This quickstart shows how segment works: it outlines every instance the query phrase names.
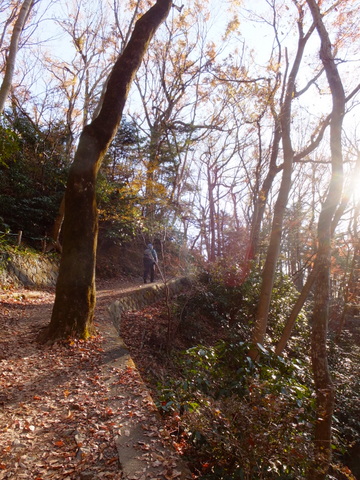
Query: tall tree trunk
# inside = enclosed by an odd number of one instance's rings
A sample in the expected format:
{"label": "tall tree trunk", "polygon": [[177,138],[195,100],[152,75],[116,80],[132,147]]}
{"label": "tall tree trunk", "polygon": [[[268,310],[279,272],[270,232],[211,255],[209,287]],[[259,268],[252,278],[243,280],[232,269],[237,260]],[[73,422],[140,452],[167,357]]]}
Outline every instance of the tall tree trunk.
{"label": "tall tree trunk", "polygon": [[9,93],[11,86],[15,68],[15,63],[18,50],[20,37],[22,32],[29,17],[30,12],[34,4],[34,0],[24,0],[24,1],[20,9],[18,17],[15,23],[11,37],[9,49],[7,57],[4,77],[0,89],[0,113],[2,113],[4,109],[5,103]]}
{"label": "tall tree trunk", "polygon": [[57,251],[61,253],[62,251],[62,246],[60,242],[60,236],[61,230],[63,223],[65,211],[65,195],[63,195],[59,208],[59,209],[54,222],[51,233],[51,238],[53,246],[55,247]]}
{"label": "tall tree trunk", "polygon": [[259,249],[260,235],[261,227],[269,192],[273,183],[273,181],[276,175],[280,170],[276,163],[278,158],[279,146],[281,138],[281,128],[279,119],[274,115],[275,126],[269,168],[266,178],[265,178],[255,201],[254,212],[252,217],[249,244],[245,261],[247,263],[252,261],[257,257]]}
{"label": "tall tree trunk", "polygon": [[[289,316],[286,322],[286,324],[275,350],[276,355],[281,355],[291,335],[296,320],[314,284],[316,277],[316,273],[313,268],[312,268],[296,302],[295,303]],[[349,200],[349,195],[344,195],[339,206],[336,211],[332,220],[331,227],[331,236],[332,238],[339,222],[347,208]],[[351,175],[351,181],[348,189],[351,193],[356,187],[357,174],[360,168],[360,157],[359,155],[354,169]]]}
{"label": "tall tree trunk", "polygon": [[314,284],[316,277],[317,271],[313,268],[310,272],[308,277],[303,288],[302,289],[298,298],[292,309],[292,310],[288,318],[280,339],[275,349],[275,355],[281,355],[290,337],[296,320]]}
{"label": "tall tree trunk", "polygon": [[331,459],[331,437],[332,419],[334,404],[334,390],[328,366],[326,342],[327,338],[328,316],[330,287],[331,243],[331,224],[341,198],[343,183],[342,134],[342,125],[345,109],[345,95],[341,79],[334,58],[330,39],[322,18],[318,3],[314,0],[306,0],[312,15],[321,41],[320,54],[332,95],[332,111],[330,127],[330,142],[332,173],[327,197],[324,203],[320,214],[318,228],[318,251],[314,267],[317,272],[314,295],[314,309],[312,318],[311,347],[311,354],[317,402],[317,412],[314,436],[314,457],[308,472],[308,480],[325,480]]}
{"label": "tall tree trunk", "polygon": [[215,262],[216,258],[216,215],[214,193],[215,183],[211,179],[211,172],[209,167],[208,172],[208,189],[209,211],[209,227],[210,249],[209,256],[208,260],[211,262]]}
{"label": "tall tree trunk", "polygon": [[[299,5],[299,19],[298,23],[299,35],[298,47],[294,63],[289,76],[284,103],[281,109],[280,116],[284,160],[282,177],[278,197],[274,209],[274,215],[270,237],[270,241],[262,275],[262,281],[260,295],[256,315],[252,339],[252,344],[263,344],[266,332],[272,291],[281,242],[283,223],[285,211],[291,186],[291,178],[293,166],[294,156],[291,139],[291,107],[295,92],[295,82],[300,66],[306,44],[313,30],[311,28],[307,34],[308,35],[304,35],[302,23],[303,13]],[[258,353],[256,347],[249,353],[253,359],[257,357]]]}
{"label": "tall tree trunk", "polygon": [[53,340],[70,336],[86,338],[93,333],[93,319],[95,304],[95,269],[98,223],[95,190],[97,174],[106,151],[117,130],[132,81],[140,65],[149,43],[158,27],[167,16],[172,4],[172,0],[159,0],[137,21],[127,46],[117,60],[110,75],[103,101],[99,114],[90,124],[83,129],[73,163],[70,169],[65,197],[65,214],[63,226],[63,248],[58,279],[56,287],[56,295],[50,324],[42,336],[42,340]]}

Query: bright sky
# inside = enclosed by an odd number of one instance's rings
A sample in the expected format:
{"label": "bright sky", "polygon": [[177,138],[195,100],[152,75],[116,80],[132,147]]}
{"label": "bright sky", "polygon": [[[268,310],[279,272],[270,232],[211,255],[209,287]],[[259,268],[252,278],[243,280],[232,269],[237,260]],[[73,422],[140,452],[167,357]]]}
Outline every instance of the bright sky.
{"label": "bright sky", "polygon": [[[254,63],[251,67],[255,69],[255,65],[265,65],[269,58],[273,44],[273,34],[272,27],[266,24],[258,18],[254,18],[254,13],[259,17],[265,7],[268,11],[266,18],[270,18],[269,2],[249,0],[244,0],[239,16],[241,37],[233,41],[232,45],[242,46],[245,41],[246,48],[254,51]],[[34,34],[33,38],[38,35],[46,41],[53,36],[50,46],[46,46],[52,56],[56,55],[68,61],[72,59],[74,50],[70,44],[66,35],[62,33],[60,28],[54,26],[53,17],[64,11],[61,1],[52,4],[51,8],[47,8],[48,2],[44,1],[39,3],[40,8],[45,8],[39,30]],[[212,7],[212,17],[207,25],[211,32],[210,37],[216,44],[220,44],[229,17],[224,6],[227,2],[216,0],[209,0]],[[293,3],[289,2],[291,9],[284,9],[281,19],[282,23],[278,29],[279,38],[283,47],[288,47],[290,66],[292,61],[291,52],[297,37],[296,25],[289,24],[288,14],[294,11]],[[312,114],[323,111],[328,113],[330,109],[330,95],[319,95],[319,91],[313,86],[306,98],[300,98],[307,111],[306,114]],[[318,42],[316,31],[313,35],[314,39],[310,45],[307,57],[302,68],[301,77],[298,83],[298,88],[302,88],[313,73],[313,61],[318,62]],[[357,122],[359,117],[357,109],[354,109],[346,119],[347,124],[349,129],[353,129]],[[353,83],[357,82],[357,75],[348,75],[343,77],[348,82],[353,79]],[[357,62],[352,62],[352,67],[356,72],[359,66]],[[348,64],[340,65],[341,69],[349,68]],[[252,23],[248,10],[252,10]],[[92,3],[84,2],[88,7]],[[179,4],[186,3],[179,0]],[[64,5],[71,5],[67,1]],[[46,81],[45,77],[41,78]],[[28,54],[28,50],[24,51]]]}

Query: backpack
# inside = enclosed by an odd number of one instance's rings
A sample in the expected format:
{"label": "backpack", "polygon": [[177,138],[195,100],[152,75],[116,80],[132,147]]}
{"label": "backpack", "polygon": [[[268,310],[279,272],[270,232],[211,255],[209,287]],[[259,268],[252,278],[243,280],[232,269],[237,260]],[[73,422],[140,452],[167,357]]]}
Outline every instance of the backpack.
{"label": "backpack", "polygon": [[144,252],[144,258],[150,259],[150,260],[154,261],[154,260],[151,249],[147,248],[146,248]]}

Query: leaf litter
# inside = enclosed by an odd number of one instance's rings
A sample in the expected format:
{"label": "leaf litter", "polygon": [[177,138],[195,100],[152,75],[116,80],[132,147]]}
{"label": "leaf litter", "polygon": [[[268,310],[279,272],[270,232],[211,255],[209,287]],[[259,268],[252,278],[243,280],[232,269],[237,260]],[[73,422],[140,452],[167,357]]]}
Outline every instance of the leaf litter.
{"label": "leaf litter", "polygon": [[[140,422],[149,439],[149,443],[139,442],[138,447],[142,460],[152,466],[161,468],[161,475],[157,479],[179,479],[182,473],[176,469],[176,457],[172,455],[166,458],[162,455],[161,445],[163,441],[161,420],[150,407],[151,400],[136,370],[129,368],[125,371],[106,372],[102,367],[104,338],[99,334],[87,342],[79,341],[60,342],[50,346],[39,345],[36,341],[37,333],[49,322],[54,296],[53,291],[15,291],[0,292],[0,326],[2,334],[0,341],[0,480],[17,479],[40,480],[67,480],[108,479],[117,480],[123,478],[115,441],[118,435],[130,435],[130,430],[126,426],[134,417]],[[110,390],[116,383],[132,390],[132,396],[118,395],[115,403],[110,401]],[[97,306],[96,322],[102,322],[107,314],[105,303]],[[145,469],[134,476],[134,480],[151,479],[151,474],[145,473]]]}

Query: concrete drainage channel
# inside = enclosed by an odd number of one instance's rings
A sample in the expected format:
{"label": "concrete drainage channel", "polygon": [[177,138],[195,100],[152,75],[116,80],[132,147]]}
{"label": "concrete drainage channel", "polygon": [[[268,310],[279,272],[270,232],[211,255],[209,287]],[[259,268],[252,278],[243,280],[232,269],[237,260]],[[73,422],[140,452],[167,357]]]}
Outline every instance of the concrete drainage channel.
{"label": "concrete drainage channel", "polygon": [[128,480],[189,480],[193,477],[185,464],[172,448],[161,440],[159,433],[159,414],[153,401],[134,363],[126,346],[121,338],[121,314],[125,311],[138,310],[164,297],[167,288],[170,296],[190,288],[191,282],[187,277],[169,281],[167,284],[150,284],[128,292],[111,304],[108,308],[112,323],[106,325],[104,335],[106,339],[105,358],[104,368],[116,373],[118,381],[114,382],[113,378],[109,378],[111,395],[110,406],[116,412],[116,406],[120,404],[122,410],[128,411],[128,415],[119,418],[118,429],[115,438],[119,459],[122,469],[122,478]]}

